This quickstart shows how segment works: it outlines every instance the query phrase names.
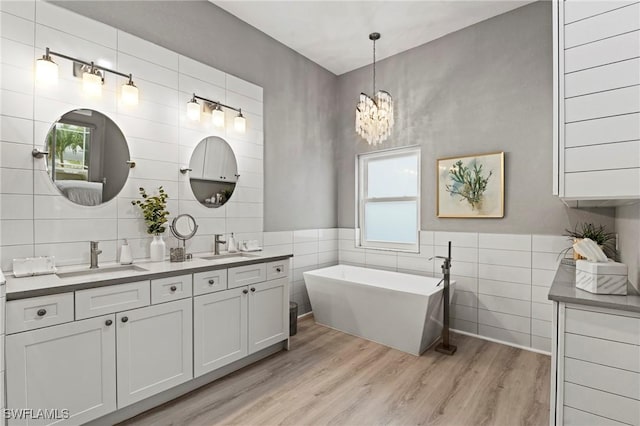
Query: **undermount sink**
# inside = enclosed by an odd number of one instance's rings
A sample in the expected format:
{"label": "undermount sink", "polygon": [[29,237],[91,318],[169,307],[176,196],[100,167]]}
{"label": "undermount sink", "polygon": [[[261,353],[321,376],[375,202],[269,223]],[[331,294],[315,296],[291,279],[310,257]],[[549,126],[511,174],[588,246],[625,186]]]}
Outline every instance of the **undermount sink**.
{"label": "undermount sink", "polygon": [[210,260],[217,260],[233,258],[254,258],[259,257],[258,255],[245,253],[226,253],[226,254],[203,256],[202,255],[201,259]]}
{"label": "undermount sink", "polygon": [[109,273],[130,271],[131,272],[143,272],[148,270],[136,265],[123,265],[121,266],[107,267],[103,268],[91,269],[58,273],[55,274],[61,278],[77,277],[86,276],[97,275]]}

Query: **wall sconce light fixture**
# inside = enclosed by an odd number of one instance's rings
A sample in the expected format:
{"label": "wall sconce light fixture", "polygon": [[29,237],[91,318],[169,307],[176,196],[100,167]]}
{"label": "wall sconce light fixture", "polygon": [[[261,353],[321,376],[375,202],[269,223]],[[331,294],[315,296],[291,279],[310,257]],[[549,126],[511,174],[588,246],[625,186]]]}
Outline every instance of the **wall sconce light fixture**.
{"label": "wall sconce light fixture", "polygon": [[139,100],[139,95],[138,90],[132,79],[132,74],[126,74],[98,65],[93,62],[88,62],[59,53],[46,48],[44,56],[36,61],[36,79],[39,83],[48,84],[53,84],[57,82],[59,76],[58,65],[53,61],[52,56],[58,57],[72,61],[75,69],[79,66],[82,75],[83,87],[84,92],[89,96],[94,97],[100,97],[102,93],[102,86],[104,82],[105,73],[109,72],[128,79],[126,83],[121,86],[121,100],[125,103],[131,105],[137,105]]}
{"label": "wall sconce light fixture", "polygon": [[[234,120],[234,128],[238,133],[246,133],[246,118],[243,116],[240,108],[236,108],[222,103],[198,96],[194,93],[191,99],[187,104],[187,116],[189,120],[196,121],[200,121],[203,107],[211,111],[211,120],[214,126],[221,128],[225,126],[225,113],[223,108],[232,110],[238,112],[238,116]],[[203,103],[202,107],[198,101],[200,99]]]}

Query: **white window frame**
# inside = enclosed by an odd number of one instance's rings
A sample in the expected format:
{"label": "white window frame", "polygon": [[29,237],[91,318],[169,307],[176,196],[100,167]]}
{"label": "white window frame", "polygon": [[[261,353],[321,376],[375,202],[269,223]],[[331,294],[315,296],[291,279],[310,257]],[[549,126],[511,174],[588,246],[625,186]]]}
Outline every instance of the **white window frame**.
{"label": "white window frame", "polygon": [[[358,154],[356,158],[356,246],[369,249],[383,250],[404,252],[419,253],[420,244],[421,212],[421,150],[419,146],[410,146],[366,153]],[[375,202],[396,202],[398,201],[415,201],[417,206],[416,237],[416,243],[389,242],[387,241],[365,240],[365,218],[364,216],[365,204]],[[409,197],[391,197],[369,198],[367,193],[368,187],[367,173],[369,161],[373,159],[388,158],[406,156],[413,153],[417,158],[417,195]]]}

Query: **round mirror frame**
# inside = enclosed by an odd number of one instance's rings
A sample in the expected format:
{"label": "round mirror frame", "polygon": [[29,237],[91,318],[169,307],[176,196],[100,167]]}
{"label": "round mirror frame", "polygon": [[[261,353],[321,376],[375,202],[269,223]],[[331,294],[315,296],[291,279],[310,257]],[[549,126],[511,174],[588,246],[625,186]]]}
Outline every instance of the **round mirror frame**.
{"label": "round mirror frame", "polygon": [[200,204],[208,208],[216,208],[221,207],[229,201],[235,191],[239,177],[236,157],[232,147],[226,140],[219,136],[208,136],[199,141],[192,153],[189,163],[189,168],[181,169],[182,172],[190,171],[189,182],[193,196]]}
{"label": "round mirror frame", "polygon": [[[116,198],[125,186],[129,176],[129,169],[135,166],[135,162],[130,160],[130,150],[124,133],[111,117],[99,111],[88,108],[76,108],[61,115],[51,126],[46,135],[44,143],[44,152],[34,148],[33,154],[35,158],[41,158],[46,155],[45,169],[51,182],[61,196],[75,204],[88,207],[99,206]],[[87,174],[84,178],[63,179],[59,177],[56,165],[56,156],[59,152],[52,150],[50,139],[54,136],[55,141],[58,137],[58,127],[61,123],[66,125],[70,128],[81,128],[85,129],[82,134],[82,164],[78,167],[69,167],[69,170],[60,173],[70,176]],[[117,162],[105,166],[104,149],[108,145],[111,149],[110,154],[122,156],[122,165],[117,168]],[[91,155],[92,152],[100,152],[98,173],[102,178],[102,183],[94,176],[92,181],[90,163],[96,160],[95,154]],[[68,146],[75,156],[79,147],[78,140],[69,140]],[[116,184],[108,189],[108,195],[104,196],[106,183],[114,180]],[[82,120],[82,116],[91,117],[97,117],[104,122],[102,126],[93,119]],[[89,146],[86,150],[87,136]],[[120,144],[115,146],[112,140]],[[99,133],[93,134],[99,128]],[[97,143],[97,147],[92,146]]]}

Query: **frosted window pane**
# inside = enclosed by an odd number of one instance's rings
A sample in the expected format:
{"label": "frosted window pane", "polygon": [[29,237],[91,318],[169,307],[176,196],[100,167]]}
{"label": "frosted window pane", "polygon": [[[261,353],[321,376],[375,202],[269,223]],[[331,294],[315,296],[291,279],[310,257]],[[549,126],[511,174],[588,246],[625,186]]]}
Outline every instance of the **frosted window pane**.
{"label": "frosted window pane", "polygon": [[368,198],[392,197],[409,196],[417,196],[418,190],[417,180],[418,172],[418,158],[416,154],[411,155],[391,158],[371,159],[368,163]]}
{"label": "frosted window pane", "polygon": [[389,202],[367,203],[365,206],[365,239],[369,241],[378,241],[414,244],[417,242],[417,201],[403,201],[401,202]]}

